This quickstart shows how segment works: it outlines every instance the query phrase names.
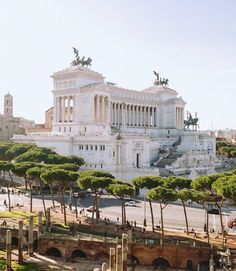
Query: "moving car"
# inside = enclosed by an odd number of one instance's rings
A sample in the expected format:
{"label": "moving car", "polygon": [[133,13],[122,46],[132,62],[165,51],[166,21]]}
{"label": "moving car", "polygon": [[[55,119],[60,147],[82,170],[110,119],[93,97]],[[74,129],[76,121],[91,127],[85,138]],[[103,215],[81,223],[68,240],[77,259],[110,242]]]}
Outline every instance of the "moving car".
{"label": "moving car", "polygon": [[212,214],[219,215],[219,210],[214,208],[209,209],[207,210],[208,214]]}
{"label": "moving car", "polygon": [[[93,212],[93,207],[94,206],[89,206],[86,210],[89,212]],[[94,209],[95,212],[97,210],[95,209]]]}
{"label": "moving car", "polygon": [[126,202],[125,205],[126,206],[136,206],[136,202],[134,201],[128,201],[130,202]]}
{"label": "moving car", "polygon": [[[86,210],[89,212],[93,212],[93,207],[94,206],[89,206]],[[96,207],[94,210],[95,211],[96,211]],[[101,210],[98,211],[101,212]]]}

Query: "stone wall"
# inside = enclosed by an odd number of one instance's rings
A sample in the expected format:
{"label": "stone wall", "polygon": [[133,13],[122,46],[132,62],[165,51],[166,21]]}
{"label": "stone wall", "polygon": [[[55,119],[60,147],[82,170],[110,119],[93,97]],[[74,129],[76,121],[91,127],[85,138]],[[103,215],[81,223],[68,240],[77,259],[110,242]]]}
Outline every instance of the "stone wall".
{"label": "stone wall", "polygon": [[[164,246],[152,245],[136,244],[132,244],[130,247],[130,258],[133,258],[137,260],[139,264],[144,265],[154,265],[156,261],[160,260],[160,259],[168,262],[170,267],[175,268],[186,268],[187,264],[187,260],[192,262],[193,269],[197,269],[197,265],[201,262],[208,262],[211,254],[217,253],[207,248],[187,247],[178,246],[174,245]],[[108,261],[110,247],[115,247],[116,244],[112,243],[90,241],[80,240],[64,240],[43,238],[40,240],[39,253],[43,255],[48,254],[49,249],[53,248],[59,250],[60,256],[68,258],[68,259],[76,255],[77,252],[84,255],[87,259],[94,260],[100,260],[106,258]]]}

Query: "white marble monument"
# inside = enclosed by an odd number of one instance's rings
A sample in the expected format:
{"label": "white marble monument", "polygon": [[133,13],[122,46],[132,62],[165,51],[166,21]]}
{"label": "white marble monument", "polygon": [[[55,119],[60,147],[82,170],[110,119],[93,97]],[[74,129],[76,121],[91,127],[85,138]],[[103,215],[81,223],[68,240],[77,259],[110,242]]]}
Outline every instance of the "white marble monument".
{"label": "white marble monument", "polygon": [[202,174],[214,169],[215,155],[215,137],[201,134],[198,130],[190,131],[184,129],[185,102],[176,91],[163,84],[157,83],[150,87],[141,91],[131,90],[118,87],[112,83],[106,83],[104,76],[87,67],[80,65],[75,65],[54,73],[51,77],[53,81],[53,116],[52,133],[35,133],[24,136],[14,135],[13,140],[19,142],[30,142],[42,146],[49,147],[64,155],[77,155],[83,157],[85,161],[84,169],[101,169],[108,170],[118,178],[129,180],[139,175],[180,174],[190,174],[192,170],[198,171],[198,166]]}

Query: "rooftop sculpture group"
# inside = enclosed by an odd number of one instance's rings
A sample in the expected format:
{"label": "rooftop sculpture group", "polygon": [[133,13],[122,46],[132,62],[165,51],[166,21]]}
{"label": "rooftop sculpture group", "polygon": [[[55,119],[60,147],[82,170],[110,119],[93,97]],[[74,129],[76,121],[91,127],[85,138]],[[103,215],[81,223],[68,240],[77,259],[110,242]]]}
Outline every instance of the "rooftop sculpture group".
{"label": "rooftop sculpture group", "polygon": [[75,56],[75,60],[72,61],[71,66],[79,66],[77,65],[86,66],[91,66],[92,60],[89,56],[86,60],[84,55],[81,59],[79,55],[79,50],[73,47],[72,46]]}
{"label": "rooftop sculpture group", "polygon": [[156,80],[154,81],[154,85],[159,86],[157,85],[162,85],[167,86],[169,81],[169,79],[167,79],[163,78],[163,79],[159,77],[159,73],[158,73],[155,71],[153,71],[154,75],[156,76]]}

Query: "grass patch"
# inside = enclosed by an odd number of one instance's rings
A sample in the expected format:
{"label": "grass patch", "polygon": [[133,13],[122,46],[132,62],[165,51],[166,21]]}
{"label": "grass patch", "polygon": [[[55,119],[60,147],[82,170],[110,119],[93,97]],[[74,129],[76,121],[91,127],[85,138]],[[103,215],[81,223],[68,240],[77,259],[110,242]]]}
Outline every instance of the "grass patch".
{"label": "grass patch", "polygon": [[[22,265],[19,265],[17,262],[13,261],[12,262],[12,269],[15,271],[39,271],[39,269],[37,265],[33,263],[26,263]],[[6,269],[6,260],[4,259],[0,259],[0,270],[3,271]]]}
{"label": "grass patch", "polygon": [[[6,219],[19,220],[23,220],[23,223],[26,225],[28,225],[29,221],[29,216],[33,216],[33,223],[34,225],[38,225],[38,213],[34,212],[22,211],[10,211],[12,212],[6,211],[0,211],[0,219]],[[46,221],[46,219],[44,216],[42,219],[43,225]]]}
{"label": "grass patch", "polygon": [[[23,265],[19,265],[16,261],[12,261],[12,269],[15,271],[38,271],[40,270],[36,263],[24,263]],[[6,268],[6,261],[5,256],[6,258],[6,254],[5,250],[1,250],[0,253],[0,271],[4,271]]]}
{"label": "grass patch", "polygon": [[14,261],[13,264],[13,270],[18,271],[39,271],[39,270],[38,266],[34,263],[26,263],[22,265],[20,265],[16,263],[15,263],[16,265],[14,266]]}
{"label": "grass patch", "polygon": [[54,224],[51,225],[57,227],[64,229],[69,229],[70,227],[62,223],[56,223]]}
{"label": "grass patch", "polygon": [[25,211],[10,211],[12,212],[6,211],[0,211],[0,218],[5,218],[20,219],[25,220],[23,219],[27,219],[30,217],[28,216],[32,216],[36,217],[38,215],[35,213],[33,213]]}

